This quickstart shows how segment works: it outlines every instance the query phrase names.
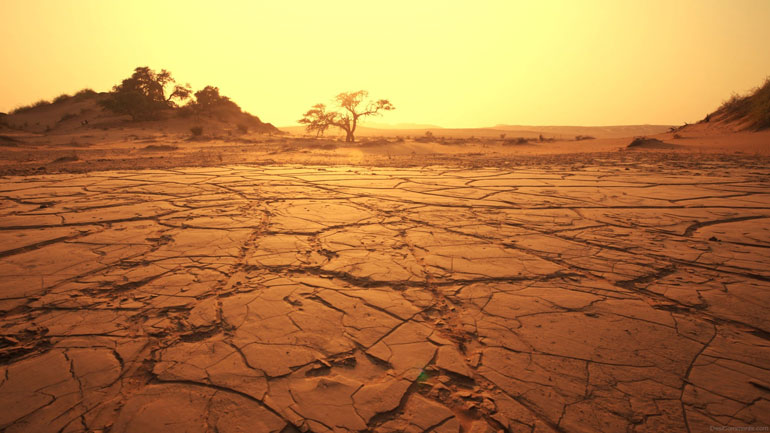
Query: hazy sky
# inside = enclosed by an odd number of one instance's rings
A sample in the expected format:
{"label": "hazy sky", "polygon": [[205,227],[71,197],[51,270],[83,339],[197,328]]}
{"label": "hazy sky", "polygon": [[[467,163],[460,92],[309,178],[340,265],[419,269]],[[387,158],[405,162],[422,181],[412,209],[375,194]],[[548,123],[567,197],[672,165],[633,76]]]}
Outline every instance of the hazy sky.
{"label": "hazy sky", "polygon": [[373,97],[390,99],[397,109],[376,121],[390,123],[412,122],[454,126],[490,126],[495,124],[604,125],[648,123],[676,124],[698,120],[735,92],[744,92],[762,83],[770,71],[770,0],[724,0],[484,1],[421,0],[351,1],[77,1],[0,0],[0,111],[88,87],[104,92],[128,76],[137,65],[168,69],[178,81],[191,83],[196,89],[211,83],[248,111],[279,126],[293,124],[313,103],[328,102],[341,91],[367,89]]}

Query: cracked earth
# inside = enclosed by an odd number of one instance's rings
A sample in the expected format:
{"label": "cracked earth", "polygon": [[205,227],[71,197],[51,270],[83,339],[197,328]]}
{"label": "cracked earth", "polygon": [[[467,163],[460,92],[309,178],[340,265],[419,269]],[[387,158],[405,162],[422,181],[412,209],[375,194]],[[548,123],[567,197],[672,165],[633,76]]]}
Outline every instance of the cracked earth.
{"label": "cracked earth", "polygon": [[7,432],[453,432],[697,432],[716,426],[770,426],[770,170],[759,168],[686,172],[587,166],[577,170],[238,166],[6,177],[0,185],[0,430]]}

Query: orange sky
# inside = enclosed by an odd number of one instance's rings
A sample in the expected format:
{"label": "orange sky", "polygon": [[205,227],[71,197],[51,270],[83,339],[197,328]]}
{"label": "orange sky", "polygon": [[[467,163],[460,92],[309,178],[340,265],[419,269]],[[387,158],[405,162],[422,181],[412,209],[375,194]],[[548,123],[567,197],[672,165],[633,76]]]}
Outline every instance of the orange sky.
{"label": "orange sky", "polygon": [[178,1],[77,1],[0,0],[0,111],[88,87],[103,92],[130,74],[135,66],[169,69],[177,79],[199,88],[211,83],[247,110],[276,125],[292,125],[311,104],[330,101],[340,91],[367,89],[376,98],[389,98],[398,109],[375,121],[389,123],[410,122],[469,127],[499,124],[602,125],[650,123],[673,124],[696,121],[736,91],[743,92],[762,83],[770,73],[770,0],[712,0],[493,1],[411,0],[369,1]]}

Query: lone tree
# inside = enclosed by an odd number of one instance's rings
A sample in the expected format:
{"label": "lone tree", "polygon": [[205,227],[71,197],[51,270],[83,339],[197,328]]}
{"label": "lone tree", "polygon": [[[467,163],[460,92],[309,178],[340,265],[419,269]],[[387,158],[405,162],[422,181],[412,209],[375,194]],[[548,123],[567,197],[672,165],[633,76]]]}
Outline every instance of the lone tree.
{"label": "lone tree", "polygon": [[[157,73],[148,67],[137,67],[131,77],[123,80],[121,84],[114,86],[109,99],[102,102],[105,107],[117,113],[130,115],[133,120],[147,120],[156,119],[160,111],[177,106],[173,100],[175,99],[181,102],[189,98],[192,92],[189,84],[184,86],[177,85],[169,72],[164,69]],[[170,94],[166,98],[166,88],[170,85],[174,85]]]}
{"label": "lone tree", "polygon": [[396,108],[387,100],[383,99],[364,102],[368,96],[368,92],[364,90],[353,92],[346,92],[338,94],[335,99],[341,111],[326,111],[325,104],[315,104],[298,122],[305,125],[308,132],[316,131],[317,136],[323,133],[330,126],[337,126],[346,132],[346,142],[355,142],[354,134],[358,123],[359,118],[369,116],[381,114],[381,111],[389,111]]}

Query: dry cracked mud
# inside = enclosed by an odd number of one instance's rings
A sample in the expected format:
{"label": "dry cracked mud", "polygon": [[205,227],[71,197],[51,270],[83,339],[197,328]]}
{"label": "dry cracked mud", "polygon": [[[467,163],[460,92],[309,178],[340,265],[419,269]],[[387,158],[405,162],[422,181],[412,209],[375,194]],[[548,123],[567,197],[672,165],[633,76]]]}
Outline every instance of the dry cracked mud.
{"label": "dry cracked mud", "polygon": [[0,430],[7,432],[461,432],[697,432],[716,426],[770,426],[770,171],[764,168],[687,172],[585,167],[581,170],[230,166],[220,167],[7,177],[0,183]]}

